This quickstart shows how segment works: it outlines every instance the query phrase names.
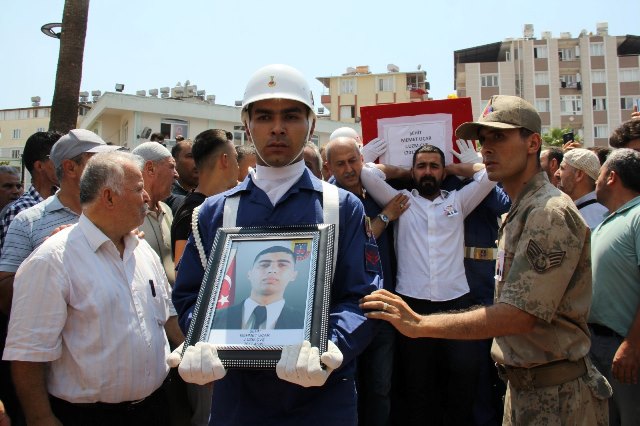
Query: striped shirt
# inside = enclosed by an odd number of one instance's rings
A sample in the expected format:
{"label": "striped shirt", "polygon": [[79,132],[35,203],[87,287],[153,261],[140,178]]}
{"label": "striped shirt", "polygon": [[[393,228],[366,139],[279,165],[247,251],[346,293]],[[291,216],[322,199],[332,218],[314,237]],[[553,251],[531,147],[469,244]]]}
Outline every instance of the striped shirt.
{"label": "striped shirt", "polygon": [[10,224],[17,214],[35,205],[44,200],[44,199],[35,188],[32,184],[27,191],[23,194],[17,200],[13,202],[0,219],[0,251],[2,250],[7,232]]}
{"label": "striped shirt", "polygon": [[79,215],[67,207],[63,206],[56,194],[37,204],[19,213],[11,222],[4,240],[4,249],[0,258],[0,272],[16,272],[21,263],[37,248],[46,240],[57,227],[67,224],[74,224],[78,222]]}
{"label": "striped shirt", "polygon": [[79,403],[135,401],[146,397],[160,387],[168,372],[165,360],[169,353],[169,345],[163,327],[169,316],[169,301],[171,290],[158,257],[147,243],[131,234],[124,237],[125,246],[122,258],[112,241],[82,214],[77,225],[65,229],[48,239],[20,266],[15,277],[13,301],[8,334],[3,359],[47,363],[46,381],[47,391],[54,396],[73,403]]}

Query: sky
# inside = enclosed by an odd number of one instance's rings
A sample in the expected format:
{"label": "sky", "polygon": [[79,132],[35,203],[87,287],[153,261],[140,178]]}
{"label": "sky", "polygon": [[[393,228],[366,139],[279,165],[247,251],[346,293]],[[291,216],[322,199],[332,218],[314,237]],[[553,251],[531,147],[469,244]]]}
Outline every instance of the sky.
{"label": "sky", "polygon": [[[453,51],[522,36],[523,24],[533,24],[536,38],[544,31],[551,31],[556,38],[562,32],[570,32],[575,38],[583,28],[595,33],[597,22],[608,22],[610,35],[640,34],[640,0],[627,0],[563,2],[555,0],[517,1],[450,1],[400,0],[392,1],[338,0],[310,1],[300,0],[226,0],[92,0],[90,6],[81,91],[113,91],[116,83],[125,84],[124,93],[175,85],[186,80],[216,97],[216,104],[231,105],[242,98],[244,86],[254,70],[271,63],[284,63],[298,68],[309,80],[316,100],[327,91],[315,77],[341,75],[349,67],[368,65],[373,73],[384,73],[388,64],[395,64],[403,71],[415,71],[420,64],[431,85],[430,96],[440,100],[453,92]],[[0,109],[28,107],[32,96],[41,96],[41,105],[50,105],[53,93],[60,41],[43,35],[39,28],[46,23],[61,22],[64,0],[5,1],[0,19],[1,63]]]}

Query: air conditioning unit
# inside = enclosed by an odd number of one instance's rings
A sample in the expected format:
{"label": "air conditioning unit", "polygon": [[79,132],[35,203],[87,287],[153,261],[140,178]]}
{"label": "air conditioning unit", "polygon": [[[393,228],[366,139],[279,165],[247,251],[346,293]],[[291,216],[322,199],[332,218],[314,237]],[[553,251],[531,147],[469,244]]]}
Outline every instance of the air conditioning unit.
{"label": "air conditioning unit", "polygon": [[174,98],[179,99],[183,97],[185,93],[185,91],[183,87],[177,86],[171,89],[171,97]]}
{"label": "air conditioning unit", "polygon": [[196,96],[197,90],[197,86],[195,85],[189,85],[184,88],[185,97],[192,97]]}
{"label": "air conditioning unit", "polygon": [[542,39],[546,39],[547,40],[552,39],[552,32],[550,31],[543,31],[541,34]]}
{"label": "air conditioning unit", "polygon": [[570,39],[571,37],[571,33],[569,32],[561,32],[560,34],[560,38],[563,39]]}
{"label": "air conditioning unit", "polygon": [[236,100],[235,102],[235,106],[237,107],[241,107],[242,105],[242,101],[240,100]]}
{"label": "air conditioning unit", "polygon": [[603,36],[608,35],[608,22],[602,22],[596,24],[596,34],[599,36]]}
{"label": "air conditioning unit", "polygon": [[160,89],[160,93],[163,94],[169,94],[170,92],[170,88],[168,87],[161,87]]}
{"label": "air conditioning unit", "polygon": [[561,81],[561,88],[565,88],[567,87],[567,83],[565,81]]}
{"label": "air conditioning unit", "polygon": [[324,114],[325,111],[324,107],[318,107],[318,114],[320,115]]}
{"label": "air conditioning unit", "polygon": [[196,96],[204,98],[204,97],[206,93],[206,91],[204,90],[197,90],[196,92]]}
{"label": "air conditioning unit", "polygon": [[216,98],[216,96],[212,94],[213,95],[207,95],[206,98],[207,102],[209,102],[211,104],[215,104]]}
{"label": "air conditioning unit", "polygon": [[101,91],[99,90],[95,90],[91,91],[91,96],[96,97],[100,97],[101,95]]}
{"label": "air conditioning unit", "polygon": [[138,90],[137,92],[136,90],[136,95],[139,96],[145,97],[146,95],[146,90]]}
{"label": "air conditioning unit", "polygon": [[85,91],[83,91],[79,93],[79,97],[88,98],[89,94],[89,92]]}
{"label": "air conditioning unit", "polygon": [[158,93],[158,89],[149,89],[149,96],[153,97],[157,97],[159,92]]}

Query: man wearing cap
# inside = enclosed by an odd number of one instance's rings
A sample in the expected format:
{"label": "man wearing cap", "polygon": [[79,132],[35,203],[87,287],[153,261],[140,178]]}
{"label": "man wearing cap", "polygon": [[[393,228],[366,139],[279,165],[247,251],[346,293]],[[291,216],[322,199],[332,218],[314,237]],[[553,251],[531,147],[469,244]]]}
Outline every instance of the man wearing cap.
{"label": "man wearing cap", "polygon": [[611,212],[593,232],[592,239],[593,299],[589,316],[589,325],[592,337],[591,355],[594,362],[610,382],[613,388],[613,396],[609,403],[610,425],[636,425],[640,419],[640,308],[640,218],[640,153],[631,149],[619,149],[612,152],[602,167],[596,183],[596,197]]}
{"label": "man wearing cap", "polygon": [[559,182],[558,188],[571,197],[582,216],[592,231],[604,218],[608,209],[596,200],[595,183],[598,177],[600,169],[600,163],[596,154],[587,149],[579,148],[574,148],[565,153],[560,167],[556,172],[556,177]]}
{"label": "man wearing cap", "polygon": [[13,278],[18,268],[23,261],[52,234],[53,230],[62,225],[77,223],[81,211],[80,200],[80,178],[85,165],[89,158],[96,153],[117,150],[120,146],[108,145],[97,135],[89,130],[81,129],[74,129],[62,137],[53,145],[50,156],[60,188],[56,194],[36,205],[20,212],[11,222],[5,240],[4,249],[0,258],[0,283],[3,295],[6,289],[8,297],[2,300],[2,310],[8,312],[11,305],[11,295],[13,287]]}
{"label": "man wearing cap", "polygon": [[[258,159],[256,169],[239,185],[228,191],[208,198],[201,206],[198,219],[204,258],[208,257],[217,229],[223,226],[283,226],[295,224],[335,223],[337,255],[331,290],[327,351],[322,354],[307,341],[284,348],[276,370],[225,369],[217,355],[216,346],[204,341],[186,349],[183,360],[176,350],[167,361],[172,366],[179,366],[180,375],[187,381],[203,384],[215,381],[210,424],[218,426],[251,424],[280,425],[320,424],[353,425],[357,423],[355,381],[355,357],[366,347],[372,336],[372,322],[366,320],[357,300],[379,287],[377,274],[365,268],[365,247],[366,239],[363,207],[353,194],[325,183],[313,176],[305,166],[302,154],[305,144],[312,136],[316,121],[312,94],[308,84],[299,71],[286,65],[269,65],[258,70],[249,81],[243,99],[242,120],[248,135],[255,144]],[[189,238],[179,267],[173,298],[184,332],[188,329],[204,272],[193,234]]]}
{"label": "man wearing cap", "polygon": [[458,138],[479,140],[489,178],[502,183],[513,204],[500,229],[496,275],[496,304],[463,312],[424,316],[416,314],[396,295],[380,290],[364,298],[361,308],[373,310],[367,316],[389,321],[404,334],[410,337],[477,339],[495,337],[491,353],[508,385],[505,401],[503,424],[524,424],[528,425],[565,424],[607,425],[607,398],[612,394],[609,384],[590,362],[588,356],[590,342],[587,320],[591,299],[590,231],[571,200],[550,184],[539,163],[541,120],[533,106],[519,97],[498,95],[492,97],[478,121],[463,124],[455,131]]}

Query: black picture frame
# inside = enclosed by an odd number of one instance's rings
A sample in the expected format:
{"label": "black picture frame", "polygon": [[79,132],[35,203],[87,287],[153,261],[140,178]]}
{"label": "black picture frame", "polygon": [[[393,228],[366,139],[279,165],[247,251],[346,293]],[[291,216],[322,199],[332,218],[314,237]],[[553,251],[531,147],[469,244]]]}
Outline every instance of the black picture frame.
{"label": "black picture frame", "polygon": [[[283,346],[308,340],[322,353],[327,350],[330,295],[334,264],[334,224],[315,224],[290,226],[219,228],[212,247],[184,347],[203,341],[215,344],[221,361],[226,368],[257,368],[274,369],[280,357]],[[287,278],[295,277],[284,285],[284,304],[278,316],[273,315],[263,322],[264,329],[247,329],[242,327],[251,323],[252,316],[248,314],[255,292],[261,291],[270,292],[274,289],[263,290],[265,286],[274,286],[283,284],[261,284],[255,271],[269,254],[257,255],[266,249],[271,250],[275,246],[289,248],[295,257],[293,272],[289,270]]]}

